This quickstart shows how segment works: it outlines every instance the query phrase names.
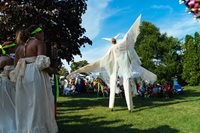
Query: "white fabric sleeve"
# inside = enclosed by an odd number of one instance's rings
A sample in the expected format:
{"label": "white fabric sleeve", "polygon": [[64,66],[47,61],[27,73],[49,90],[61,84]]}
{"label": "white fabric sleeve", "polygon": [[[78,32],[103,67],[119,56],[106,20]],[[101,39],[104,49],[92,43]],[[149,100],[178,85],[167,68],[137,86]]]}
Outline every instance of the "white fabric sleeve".
{"label": "white fabric sleeve", "polygon": [[35,62],[36,65],[39,70],[42,70],[49,67],[50,65],[50,58],[44,55],[38,55]]}

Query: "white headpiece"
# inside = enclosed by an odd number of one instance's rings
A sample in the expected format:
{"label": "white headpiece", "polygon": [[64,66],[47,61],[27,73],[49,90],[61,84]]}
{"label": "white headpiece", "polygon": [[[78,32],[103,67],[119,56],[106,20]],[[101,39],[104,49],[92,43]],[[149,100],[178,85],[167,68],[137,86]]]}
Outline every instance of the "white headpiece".
{"label": "white headpiece", "polygon": [[117,34],[116,36],[112,38],[101,38],[108,41],[112,43],[112,39],[114,38],[116,41],[117,39],[118,38],[120,34]]}

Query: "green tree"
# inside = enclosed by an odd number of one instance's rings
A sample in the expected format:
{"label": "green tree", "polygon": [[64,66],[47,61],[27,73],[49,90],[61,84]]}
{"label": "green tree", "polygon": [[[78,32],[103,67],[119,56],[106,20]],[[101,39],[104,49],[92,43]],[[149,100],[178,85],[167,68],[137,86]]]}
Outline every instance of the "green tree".
{"label": "green tree", "polygon": [[70,65],[71,71],[72,72],[88,64],[90,64],[85,60],[81,60],[83,61],[74,62]]}
{"label": "green tree", "polygon": [[[61,66],[61,59],[66,59],[68,62],[74,59],[73,56],[76,55],[80,55],[81,57],[80,47],[85,45],[85,43],[92,44],[91,40],[88,37],[84,36],[85,30],[81,24],[82,20],[82,16],[85,12],[87,8],[86,0],[5,0],[2,2],[0,2],[0,28],[1,26],[0,33],[0,42],[10,39],[14,39],[15,33],[17,30],[26,28],[33,24],[42,26],[45,34],[45,38],[47,46],[48,56],[50,56],[52,60],[57,62],[55,67]],[[56,44],[57,54],[52,54],[51,50],[51,46]]]}
{"label": "green tree", "polygon": [[200,42],[200,34],[196,32],[194,36],[194,37],[190,35],[186,35],[185,40],[185,44],[184,42],[185,48],[183,63],[183,72],[182,76],[188,84],[193,85],[198,85],[200,80],[200,46],[199,48]]}
{"label": "green tree", "polygon": [[61,76],[67,76],[69,73],[69,71],[63,66],[59,69],[58,74]]}
{"label": "green tree", "polygon": [[143,21],[140,27],[140,33],[137,39],[136,46],[136,50],[139,56],[141,57],[142,65],[143,66],[149,70],[155,73],[158,77],[158,81],[168,80],[169,81],[176,75],[181,78],[182,68],[182,64],[181,55],[178,51],[182,50],[181,49],[179,40],[176,38],[167,36],[167,33],[161,34],[158,28],[153,24],[149,22]]}

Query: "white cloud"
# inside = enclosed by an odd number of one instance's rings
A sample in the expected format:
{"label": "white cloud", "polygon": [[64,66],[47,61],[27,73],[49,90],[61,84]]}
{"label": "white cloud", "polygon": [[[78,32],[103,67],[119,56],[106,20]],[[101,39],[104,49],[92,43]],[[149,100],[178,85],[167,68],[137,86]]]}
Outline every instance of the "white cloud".
{"label": "white cloud", "polygon": [[180,38],[185,37],[186,34],[192,34],[197,31],[198,31],[198,30],[197,26],[198,28],[200,25],[200,23],[193,19],[191,15],[184,15],[184,16],[172,19],[168,19],[161,21],[158,25],[159,28],[162,33],[166,32],[168,35]]}
{"label": "white cloud", "polygon": [[173,12],[173,8],[171,6],[165,5],[154,5],[150,8],[156,9],[160,9],[158,10],[163,9],[169,10],[169,13],[172,13]]}
{"label": "white cloud", "polygon": [[107,13],[106,11],[106,7],[107,9],[109,2],[112,0],[100,0],[102,1],[96,0],[90,0],[88,1],[87,2],[87,8],[86,12],[83,16],[83,22],[82,24],[85,29],[86,29],[86,33],[85,35],[89,37],[91,39],[93,39],[99,34],[101,26],[103,20],[108,17],[111,16],[112,13]]}

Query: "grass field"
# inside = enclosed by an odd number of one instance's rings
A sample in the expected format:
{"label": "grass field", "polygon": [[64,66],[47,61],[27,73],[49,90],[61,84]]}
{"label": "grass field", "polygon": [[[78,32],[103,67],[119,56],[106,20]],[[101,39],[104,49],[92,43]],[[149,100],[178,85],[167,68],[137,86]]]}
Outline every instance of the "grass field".
{"label": "grass field", "polygon": [[200,133],[200,87],[184,87],[184,95],[177,95],[172,98],[149,98],[133,97],[134,107],[135,105],[133,112],[130,113],[127,109],[126,105],[125,100],[119,97],[116,97],[115,102],[115,107],[113,112],[108,108],[108,104],[109,100],[108,97],[97,97],[93,94],[83,94],[76,96],[70,97],[70,96],[58,98],[57,119],[59,133],[141,133],[194,133]]}

